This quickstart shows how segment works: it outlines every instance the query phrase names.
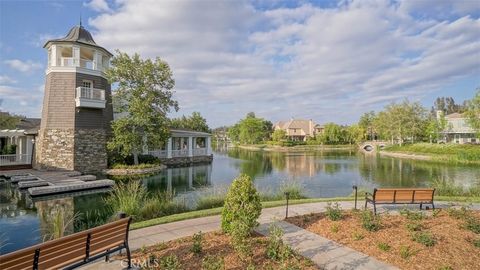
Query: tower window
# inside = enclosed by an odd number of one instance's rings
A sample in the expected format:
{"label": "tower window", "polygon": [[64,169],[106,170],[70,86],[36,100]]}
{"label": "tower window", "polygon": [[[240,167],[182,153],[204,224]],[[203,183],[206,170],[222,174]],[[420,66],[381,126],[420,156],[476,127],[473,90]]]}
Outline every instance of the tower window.
{"label": "tower window", "polygon": [[92,83],[93,85],[92,81],[84,80],[82,83],[82,87],[88,88],[92,88]]}

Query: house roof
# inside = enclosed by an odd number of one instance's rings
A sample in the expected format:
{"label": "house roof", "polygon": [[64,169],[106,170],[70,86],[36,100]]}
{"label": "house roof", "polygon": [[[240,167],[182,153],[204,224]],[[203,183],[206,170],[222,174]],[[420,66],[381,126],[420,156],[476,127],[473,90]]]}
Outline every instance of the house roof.
{"label": "house roof", "polygon": [[91,46],[102,49],[103,50],[111,56],[113,55],[109,52],[109,51],[102,47],[98,45],[97,45],[89,31],[84,28],[83,26],[79,25],[77,25],[70,29],[70,30],[66,36],[62,38],[49,40],[45,43],[44,47],[45,49],[48,45],[48,44],[53,42],[58,43],[66,42],[67,43],[71,43],[73,42]]}
{"label": "house roof", "polygon": [[25,130],[25,134],[30,135],[37,134],[40,127],[41,119],[39,118],[24,118],[19,121],[21,122],[16,125],[17,130],[18,129]]}
{"label": "house roof", "polygon": [[[287,130],[290,129],[299,129],[303,130],[306,134],[310,134],[310,120],[296,119],[291,119],[293,120],[285,121],[280,121],[275,124],[275,126],[281,129]],[[314,123],[312,127],[314,127],[319,126]]]}
{"label": "house roof", "polygon": [[177,129],[170,129],[170,130],[172,137],[191,136],[196,136],[209,137],[212,135],[209,133],[202,132],[186,129],[179,129],[175,128]]}
{"label": "house roof", "polygon": [[465,116],[463,114],[459,113],[453,113],[446,115],[445,118],[451,118],[449,119],[458,118],[465,118]]}

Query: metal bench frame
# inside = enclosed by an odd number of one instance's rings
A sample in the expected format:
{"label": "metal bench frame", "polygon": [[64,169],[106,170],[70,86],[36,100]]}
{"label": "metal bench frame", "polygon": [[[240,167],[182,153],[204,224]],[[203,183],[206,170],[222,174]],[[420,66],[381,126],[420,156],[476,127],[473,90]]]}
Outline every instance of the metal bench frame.
{"label": "metal bench frame", "polygon": [[[92,233],[102,232],[102,230],[97,229],[98,227],[93,228],[85,231],[76,233],[77,234],[83,234],[87,231],[85,244],[86,250],[84,258],[67,266],[65,266],[61,269],[74,269],[103,257],[108,261],[109,255],[126,248],[126,252],[128,261],[128,268],[131,268],[131,255],[129,245],[128,246],[129,229],[132,218],[129,216],[126,228],[125,237],[122,244],[106,250],[93,256],[90,256],[90,241]],[[49,242],[47,242],[32,246],[36,248],[32,260],[32,270],[39,270],[39,263],[41,256],[42,248]],[[0,256],[0,263],[4,258],[3,257],[10,256],[17,251]],[[62,240],[62,238],[57,239],[52,241]],[[31,247],[25,249],[31,249]]]}
{"label": "metal bench frame", "polygon": [[[396,190],[394,189],[393,200],[394,201],[388,202],[385,201],[377,202],[375,198],[378,189],[374,188],[373,194],[368,192],[365,192],[365,206],[364,208],[366,211],[367,207],[367,203],[369,203],[373,204],[374,210],[375,215],[376,213],[376,205],[379,204],[390,204],[394,205],[399,204],[419,204],[420,209],[421,211],[424,204],[428,204],[432,205],[432,208],[435,209],[434,201],[434,197],[435,189],[433,189],[432,194],[432,196],[430,200],[426,200],[416,201],[415,198],[415,193],[416,189],[415,188],[409,189],[400,189]],[[396,199],[396,192],[399,190],[409,190],[413,191],[412,196],[412,200],[410,201],[405,201],[397,202]]]}

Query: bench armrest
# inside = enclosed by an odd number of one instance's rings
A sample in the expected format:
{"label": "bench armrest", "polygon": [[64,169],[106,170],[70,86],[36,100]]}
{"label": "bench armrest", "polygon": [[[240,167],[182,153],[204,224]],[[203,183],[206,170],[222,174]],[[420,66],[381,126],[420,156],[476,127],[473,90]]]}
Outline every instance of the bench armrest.
{"label": "bench armrest", "polygon": [[373,200],[373,195],[369,192],[365,192],[365,198],[368,199]]}

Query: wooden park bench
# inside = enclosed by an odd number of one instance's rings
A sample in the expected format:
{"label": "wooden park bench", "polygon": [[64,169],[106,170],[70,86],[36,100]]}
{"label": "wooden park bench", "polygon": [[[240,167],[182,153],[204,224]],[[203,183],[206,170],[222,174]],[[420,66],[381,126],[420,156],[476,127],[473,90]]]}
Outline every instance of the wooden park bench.
{"label": "wooden park bench", "polygon": [[375,188],[372,194],[367,192],[365,198],[365,210],[367,207],[367,203],[372,203],[374,208],[374,212],[376,215],[376,204],[419,204],[421,210],[424,203],[425,204],[431,204],[433,209],[435,208],[433,200],[434,196],[435,188],[378,188],[380,189]]}
{"label": "wooden park bench", "polygon": [[64,237],[39,244],[10,253],[0,256],[0,269],[5,270],[34,269],[72,269],[88,263],[105,256],[108,260],[108,255],[126,248],[129,269],[131,266],[131,258],[128,243],[128,234],[131,218],[123,218],[113,222]]}

